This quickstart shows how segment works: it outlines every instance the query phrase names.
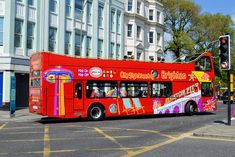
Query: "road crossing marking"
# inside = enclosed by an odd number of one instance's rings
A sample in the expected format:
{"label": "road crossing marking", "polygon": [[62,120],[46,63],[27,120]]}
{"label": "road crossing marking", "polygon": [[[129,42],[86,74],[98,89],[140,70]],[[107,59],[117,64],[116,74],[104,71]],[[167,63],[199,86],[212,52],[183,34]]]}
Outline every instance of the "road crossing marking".
{"label": "road crossing marking", "polygon": [[128,149],[130,149],[123,146],[123,145],[119,143],[116,139],[111,136],[110,136],[100,129],[96,127],[94,129],[100,134],[104,136],[106,138],[119,146],[121,147],[119,148],[121,148],[128,153],[129,153]]}

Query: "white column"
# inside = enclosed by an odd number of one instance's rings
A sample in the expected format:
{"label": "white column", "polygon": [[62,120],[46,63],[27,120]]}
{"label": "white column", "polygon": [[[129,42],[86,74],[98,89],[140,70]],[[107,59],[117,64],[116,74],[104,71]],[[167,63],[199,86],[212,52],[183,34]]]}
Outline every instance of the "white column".
{"label": "white column", "polygon": [[10,88],[11,80],[11,76],[14,76],[14,72],[6,71],[4,71],[3,76],[3,97],[2,95],[3,100],[2,98],[3,103],[8,104],[6,103],[10,103]]}

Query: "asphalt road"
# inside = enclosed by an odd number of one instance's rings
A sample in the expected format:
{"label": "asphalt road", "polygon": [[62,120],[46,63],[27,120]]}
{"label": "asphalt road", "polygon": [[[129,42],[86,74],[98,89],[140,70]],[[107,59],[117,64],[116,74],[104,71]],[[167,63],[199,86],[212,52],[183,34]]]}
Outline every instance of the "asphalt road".
{"label": "asphalt road", "polygon": [[206,125],[214,123],[223,123],[226,119],[227,113],[226,106],[222,104],[218,104],[218,111],[211,113],[205,113],[192,116],[177,115],[165,116],[132,117],[124,118],[111,118],[104,121],[93,122],[85,120],[60,120],[44,119],[40,121],[16,122],[10,122],[5,125],[0,125],[0,157],[11,157],[15,156],[20,157],[30,157],[34,156],[39,157],[92,157],[92,156],[101,157],[105,156],[110,157],[144,156],[163,157],[167,156],[178,157],[186,156],[195,157],[207,157],[211,156],[216,157],[235,157],[235,141],[231,140],[215,139],[196,137],[192,136],[193,131]]}

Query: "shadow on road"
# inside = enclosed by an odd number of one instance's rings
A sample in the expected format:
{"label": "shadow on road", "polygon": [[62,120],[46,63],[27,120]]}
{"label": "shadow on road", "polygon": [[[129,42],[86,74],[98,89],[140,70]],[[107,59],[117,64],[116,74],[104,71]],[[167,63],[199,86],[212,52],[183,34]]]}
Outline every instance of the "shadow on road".
{"label": "shadow on road", "polygon": [[[140,116],[142,115],[136,116],[131,116],[113,117],[109,117],[104,119],[104,121],[123,120],[132,120],[145,119],[162,118],[182,117],[191,117],[185,114],[181,113],[179,114],[173,114],[155,115],[148,115]],[[53,118],[45,117],[47,118],[43,118],[40,120],[36,121],[36,122],[44,124],[57,123],[69,123],[80,122],[78,123],[85,122],[93,122],[95,121],[91,121],[87,118],[68,119]],[[202,113],[194,113],[195,116],[214,115],[216,114],[214,113],[208,112],[204,112]],[[99,122],[101,121],[96,121]]]}
{"label": "shadow on road", "polygon": [[222,120],[218,120],[213,122],[217,124],[222,124],[227,125],[227,122],[221,121]]}

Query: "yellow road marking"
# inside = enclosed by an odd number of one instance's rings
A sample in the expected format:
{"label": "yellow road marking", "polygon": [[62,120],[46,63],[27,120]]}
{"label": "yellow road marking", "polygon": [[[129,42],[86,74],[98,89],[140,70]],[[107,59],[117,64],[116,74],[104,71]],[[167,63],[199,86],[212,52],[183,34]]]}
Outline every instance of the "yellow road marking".
{"label": "yellow road marking", "polygon": [[35,129],[44,128],[42,127],[38,127],[32,126],[34,127],[16,127],[4,128],[4,130],[10,130],[23,129],[31,129],[29,128]]}
{"label": "yellow road marking", "polygon": [[[52,153],[63,153],[72,152],[79,151],[77,150],[71,149],[73,150],[51,150],[47,152]],[[44,154],[44,151],[36,151],[34,152],[21,152],[24,154]]]}
{"label": "yellow road marking", "polygon": [[0,130],[4,128],[6,125],[7,124],[4,124],[0,126]]}
{"label": "yellow road marking", "polygon": [[[76,138],[78,139],[74,138],[53,138],[49,140],[51,141],[63,141],[74,140],[89,139],[103,139],[107,137],[85,137],[83,138]],[[10,142],[8,143],[13,142],[38,142],[45,141],[45,139],[21,139],[17,140],[0,140],[0,143],[5,143]],[[135,138],[139,136],[114,136],[113,138],[115,139],[128,138]]]}
{"label": "yellow road marking", "polygon": [[12,135],[25,134],[44,134],[44,132],[11,132],[9,133],[2,133],[5,135]]}
{"label": "yellow road marking", "polygon": [[50,155],[50,142],[49,131],[49,127],[47,126],[45,126],[44,131],[44,146],[43,157],[49,157]]}
{"label": "yellow road marking", "polygon": [[235,139],[228,139],[222,138],[212,137],[214,138],[210,137],[204,137],[206,136],[202,137],[194,136],[190,136],[186,138],[197,139],[206,140],[219,141],[231,142],[235,142]]}
{"label": "yellow road marking", "polygon": [[[150,130],[138,129],[134,129],[120,128],[110,128],[113,129],[118,130],[116,129],[122,130],[131,131],[146,132],[150,133],[159,134],[160,135],[171,139],[176,138],[172,136],[165,134],[159,132],[161,131]],[[106,128],[108,128],[107,126]]]}
{"label": "yellow road marking", "polygon": [[[123,148],[123,149],[127,147],[123,147],[116,139],[111,136],[110,136],[100,129],[96,127],[94,129],[99,133],[109,140],[118,145],[119,146],[121,147],[119,148]],[[126,149],[125,151],[128,153],[130,152]]]}
{"label": "yellow road marking", "polygon": [[156,145],[147,146],[142,149],[135,151],[129,151],[128,154],[121,156],[124,157],[131,157],[147,152],[155,149],[168,144],[181,140],[192,135],[192,133],[186,133],[179,136],[180,137],[172,138],[170,139],[161,143],[155,144]]}

